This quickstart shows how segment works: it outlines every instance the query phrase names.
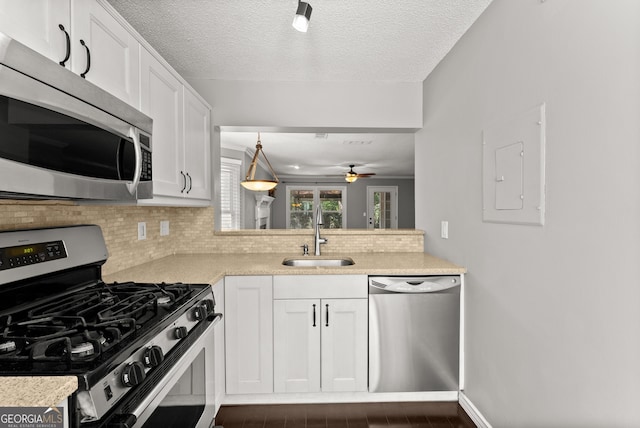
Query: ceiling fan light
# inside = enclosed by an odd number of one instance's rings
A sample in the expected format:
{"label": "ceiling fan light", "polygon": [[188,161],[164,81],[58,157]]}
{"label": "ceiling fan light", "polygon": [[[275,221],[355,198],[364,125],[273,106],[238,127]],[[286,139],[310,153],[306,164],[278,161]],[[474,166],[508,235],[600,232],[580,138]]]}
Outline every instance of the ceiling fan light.
{"label": "ceiling fan light", "polygon": [[309,3],[305,2],[299,1],[297,11],[292,23],[292,26],[297,30],[301,32],[307,32],[309,25],[312,8]]}
{"label": "ceiling fan light", "polygon": [[354,173],[350,173],[350,172],[345,175],[345,181],[351,183],[355,182],[358,178],[358,175]]}

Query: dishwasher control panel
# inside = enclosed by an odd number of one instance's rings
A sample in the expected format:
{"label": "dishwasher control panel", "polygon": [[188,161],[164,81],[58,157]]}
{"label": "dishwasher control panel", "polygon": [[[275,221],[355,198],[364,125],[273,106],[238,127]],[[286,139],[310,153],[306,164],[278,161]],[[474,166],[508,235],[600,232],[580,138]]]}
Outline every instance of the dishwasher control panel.
{"label": "dishwasher control panel", "polygon": [[444,291],[458,286],[462,283],[459,275],[447,275],[445,276],[419,276],[411,277],[401,276],[397,277],[391,276],[369,276],[369,294],[375,294],[377,289],[383,292],[410,293],[431,293]]}

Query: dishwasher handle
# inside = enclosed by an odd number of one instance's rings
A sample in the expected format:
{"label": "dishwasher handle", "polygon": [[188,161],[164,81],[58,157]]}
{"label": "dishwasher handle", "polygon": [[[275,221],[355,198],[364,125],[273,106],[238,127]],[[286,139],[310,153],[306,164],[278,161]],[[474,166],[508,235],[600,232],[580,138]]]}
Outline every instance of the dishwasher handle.
{"label": "dishwasher handle", "polygon": [[461,282],[460,276],[456,275],[448,276],[436,276],[414,277],[369,277],[369,294],[387,294],[406,293],[410,294],[431,293],[442,293],[460,286]]}

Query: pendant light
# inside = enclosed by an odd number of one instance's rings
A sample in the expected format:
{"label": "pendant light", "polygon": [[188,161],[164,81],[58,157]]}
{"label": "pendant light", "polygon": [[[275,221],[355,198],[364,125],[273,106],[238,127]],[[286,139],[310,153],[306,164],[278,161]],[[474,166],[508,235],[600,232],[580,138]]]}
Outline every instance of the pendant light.
{"label": "pendant light", "polygon": [[[240,184],[245,188],[252,191],[267,191],[276,187],[279,181],[275,173],[264,152],[263,153],[260,137],[260,133],[258,133],[258,138],[256,146],[256,150],[244,180]],[[261,152],[274,180],[256,180],[255,177],[257,166],[258,157]]]}

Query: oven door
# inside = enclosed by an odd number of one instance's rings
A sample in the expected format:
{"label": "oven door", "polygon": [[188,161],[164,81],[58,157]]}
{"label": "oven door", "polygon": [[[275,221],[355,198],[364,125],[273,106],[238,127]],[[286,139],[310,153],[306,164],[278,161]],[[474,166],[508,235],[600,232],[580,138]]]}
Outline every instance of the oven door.
{"label": "oven door", "polygon": [[150,392],[137,408],[133,410],[127,421],[123,421],[122,427],[183,427],[208,428],[213,426],[215,412],[214,327],[222,318],[222,314],[216,314],[215,319],[189,349]]}

